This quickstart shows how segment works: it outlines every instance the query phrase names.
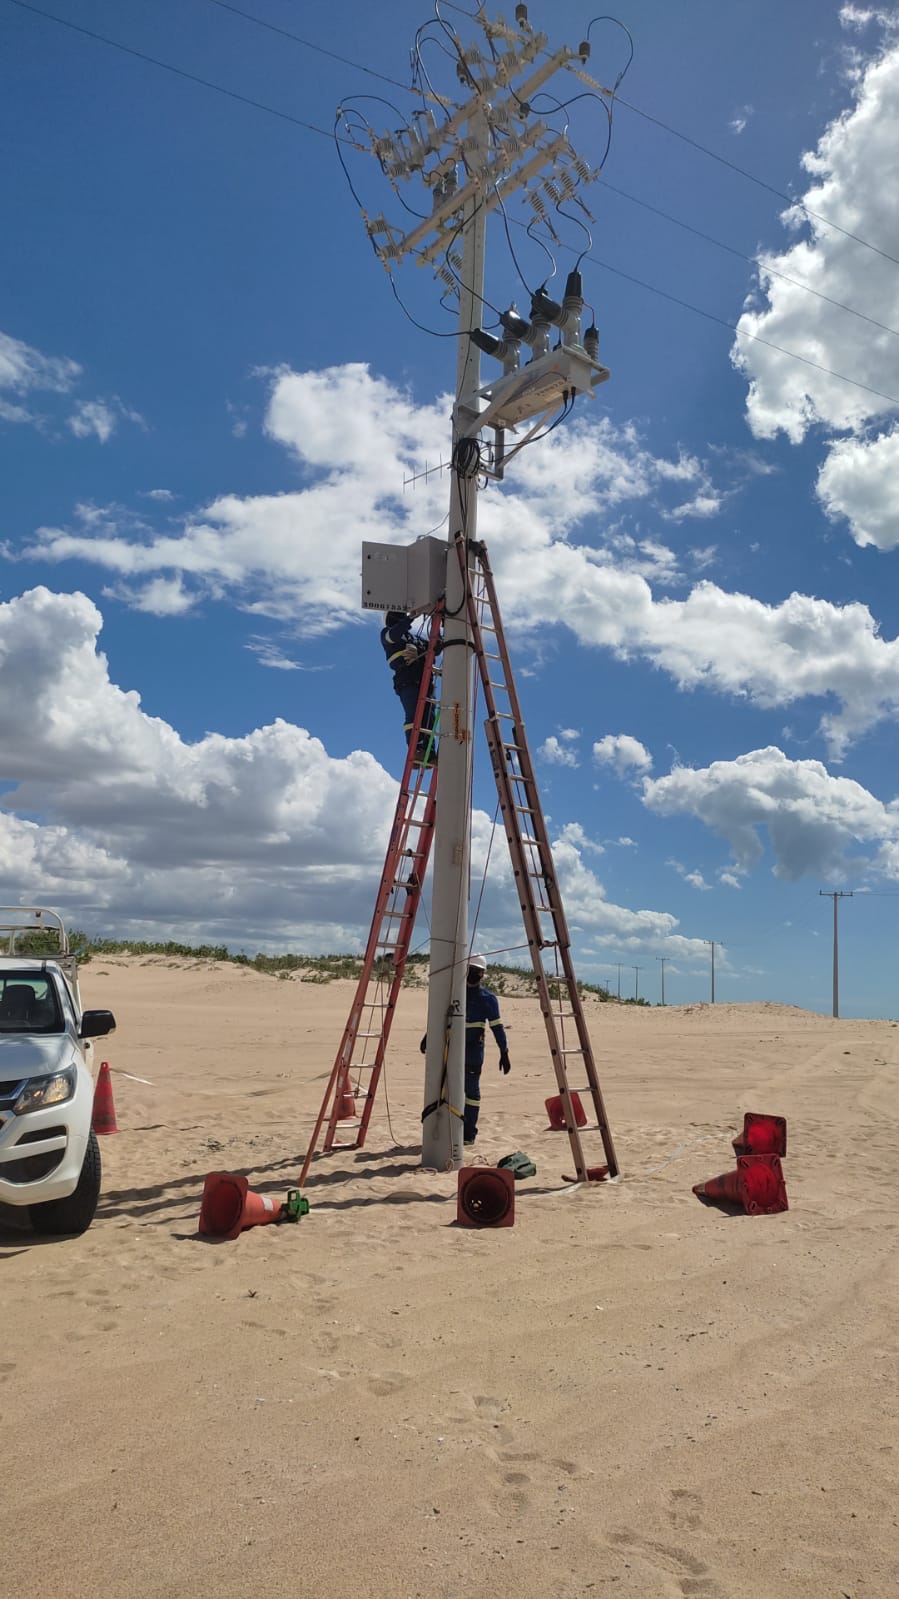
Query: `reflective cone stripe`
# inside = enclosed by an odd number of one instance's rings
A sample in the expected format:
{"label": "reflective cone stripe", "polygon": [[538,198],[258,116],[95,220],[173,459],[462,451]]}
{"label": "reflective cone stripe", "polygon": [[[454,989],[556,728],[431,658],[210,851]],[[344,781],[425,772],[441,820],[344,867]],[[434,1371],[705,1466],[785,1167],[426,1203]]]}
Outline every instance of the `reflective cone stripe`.
{"label": "reflective cone stripe", "polygon": [[226,1240],[235,1239],[240,1232],[254,1226],[280,1221],[283,1207],[280,1202],[266,1195],[261,1195],[249,1190],[247,1179],[237,1174],[216,1172],[207,1175],[204,1186],[198,1229],[199,1235]]}

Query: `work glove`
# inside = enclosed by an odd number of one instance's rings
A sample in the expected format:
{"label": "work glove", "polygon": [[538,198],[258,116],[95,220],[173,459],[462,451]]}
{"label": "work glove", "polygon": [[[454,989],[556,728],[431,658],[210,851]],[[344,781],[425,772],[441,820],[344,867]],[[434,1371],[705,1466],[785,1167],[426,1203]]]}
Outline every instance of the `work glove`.
{"label": "work glove", "polygon": [[500,1052],[499,1068],[503,1075],[508,1075],[511,1070],[511,1063],[507,1051]]}
{"label": "work glove", "polygon": [[403,659],[406,664],[414,664],[419,658],[420,651],[417,646],[413,644],[408,644],[403,651]]}

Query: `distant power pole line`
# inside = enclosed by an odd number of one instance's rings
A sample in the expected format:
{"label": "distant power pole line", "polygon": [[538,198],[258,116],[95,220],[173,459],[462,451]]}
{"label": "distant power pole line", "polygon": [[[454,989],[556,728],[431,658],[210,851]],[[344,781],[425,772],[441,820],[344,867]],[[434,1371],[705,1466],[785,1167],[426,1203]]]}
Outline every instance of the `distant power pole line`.
{"label": "distant power pole line", "polygon": [[843,897],[853,897],[853,891],[819,891],[819,897],[831,897],[833,901],[833,1002],[832,1014],[834,1018],[839,1018],[839,987],[838,964],[838,900]]}
{"label": "distant power pole line", "polygon": [[661,1005],[665,1007],[665,981],[664,966],[668,957],[655,957],[660,962],[661,974]]}
{"label": "distant power pole line", "polygon": [[632,969],[635,971],[635,996],[634,994],[635,1002],[639,997],[639,974],[642,969],[641,966],[634,965]]}
{"label": "distant power pole line", "polygon": [[715,956],[716,942],[709,940],[702,940],[706,943],[710,945],[711,951],[711,1003],[715,1004]]}

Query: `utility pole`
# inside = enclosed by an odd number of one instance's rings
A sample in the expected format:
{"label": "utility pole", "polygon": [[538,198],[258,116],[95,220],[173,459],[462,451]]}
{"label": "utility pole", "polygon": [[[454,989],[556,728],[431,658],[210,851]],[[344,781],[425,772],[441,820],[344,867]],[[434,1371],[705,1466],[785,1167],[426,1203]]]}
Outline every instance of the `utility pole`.
{"label": "utility pole", "polygon": [[[464,1067],[471,815],[473,664],[466,593],[467,577],[456,557],[455,538],[461,530],[467,544],[476,534],[478,474],[461,475],[458,447],[473,419],[461,402],[477,390],[480,380],[480,350],[468,333],[479,323],[485,259],[486,217],[482,194],[470,199],[465,211],[459,305],[456,401],[454,409],[443,665],[440,709],[439,794],[435,831],[424,1103],[438,1108],[422,1122],[422,1165],[461,1168],[463,1152]],[[470,171],[483,171],[488,131],[483,116],[475,114],[468,125],[475,146],[468,158]]]}
{"label": "utility pole", "polygon": [[832,1013],[834,1018],[839,1018],[839,982],[838,959],[838,900],[844,897],[853,897],[853,891],[819,891],[819,897],[831,897],[833,901],[833,984]]}
{"label": "utility pole", "polygon": [[[594,324],[581,333],[584,299],[578,270],[569,274],[561,304],[551,300],[543,287],[532,291],[529,321],[511,307],[500,315],[501,338],[480,328],[488,215],[500,207],[508,238],[507,202],[522,190],[529,224],[549,218],[550,208],[574,201],[578,188],[598,176],[574,148],[567,133],[533,110],[531,102],[557,73],[575,74],[594,91],[601,88],[584,70],[590,54],[589,40],[551,52],[547,36],[532,29],[526,4],[518,0],[514,26],[479,9],[472,17],[486,38],[466,48],[446,21],[442,26],[455,51],[453,93],[439,94],[423,64],[416,39],[413,91],[422,101],[405,126],[380,134],[366,128],[370,151],[398,197],[400,182],[419,181],[426,190],[396,223],[370,209],[362,213],[369,240],[388,275],[404,259],[432,267],[443,295],[459,296],[458,336],[439,738],[439,791],[436,814],[422,1153],[422,1164],[445,1169],[461,1167],[471,814],[473,664],[467,600],[470,545],[475,538],[478,479],[501,480],[507,463],[558,413],[562,414],[611,375],[598,359],[599,335]],[[502,362],[502,376],[481,387],[480,351]],[[356,107],[344,141],[362,150]],[[530,346],[531,360],[521,365],[521,343]],[[559,329],[559,343],[551,347],[551,328]],[[507,450],[504,436],[511,429],[515,443]],[[408,211],[421,219],[409,229]],[[481,439],[489,429],[493,449]]]}
{"label": "utility pole", "polygon": [[639,974],[642,969],[643,968],[634,964],[633,969],[635,973],[635,996],[634,994],[635,1001],[639,999]]}
{"label": "utility pole", "polygon": [[710,945],[711,953],[711,1004],[715,1004],[715,956],[716,942],[709,940],[702,940],[706,943]]}
{"label": "utility pole", "polygon": [[615,963],[617,967],[617,997],[620,1002],[621,999],[621,972],[623,963]]}
{"label": "utility pole", "polygon": [[661,1006],[665,1007],[665,978],[664,969],[666,961],[669,957],[657,957],[655,958],[660,962],[661,978]]}

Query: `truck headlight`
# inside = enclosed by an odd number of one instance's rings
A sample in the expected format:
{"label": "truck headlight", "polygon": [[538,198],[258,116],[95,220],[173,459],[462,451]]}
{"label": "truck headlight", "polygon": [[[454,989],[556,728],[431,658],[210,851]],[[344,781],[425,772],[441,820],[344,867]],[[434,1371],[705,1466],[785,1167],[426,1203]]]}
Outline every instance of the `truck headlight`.
{"label": "truck headlight", "polygon": [[66,1102],[73,1097],[76,1085],[76,1071],[72,1067],[47,1077],[34,1078],[26,1082],[13,1107],[14,1114],[20,1115]]}

